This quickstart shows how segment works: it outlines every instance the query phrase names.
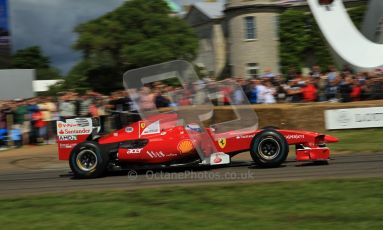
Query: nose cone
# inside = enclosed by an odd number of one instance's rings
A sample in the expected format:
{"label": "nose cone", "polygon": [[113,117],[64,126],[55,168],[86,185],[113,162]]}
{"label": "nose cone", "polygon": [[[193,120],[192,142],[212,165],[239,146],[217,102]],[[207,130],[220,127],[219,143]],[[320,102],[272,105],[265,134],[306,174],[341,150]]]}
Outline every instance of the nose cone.
{"label": "nose cone", "polygon": [[339,142],[339,139],[335,137],[327,135],[325,137],[325,141],[326,143],[330,143]]}

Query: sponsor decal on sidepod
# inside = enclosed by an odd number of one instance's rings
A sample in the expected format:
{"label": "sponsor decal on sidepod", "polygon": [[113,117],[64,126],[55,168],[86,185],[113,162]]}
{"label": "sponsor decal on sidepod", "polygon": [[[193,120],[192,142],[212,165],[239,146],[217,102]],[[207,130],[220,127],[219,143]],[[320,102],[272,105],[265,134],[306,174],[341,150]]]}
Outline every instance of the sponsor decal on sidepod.
{"label": "sponsor decal on sidepod", "polygon": [[127,154],[137,154],[141,153],[142,149],[143,148],[140,148],[136,149],[129,149],[127,150]]}
{"label": "sponsor decal on sidepod", "polygon": [[146,127],[141,134],[142,135],[155,134],[160,133],[160,122],[159,120],[155,122],[154,122]]}
{"label": "sponsor decal on sidepod", "polygon": [[191,140],[187,139],[185,140],[183,140],[179,142],[177,148],[181,154],[187,153],[191,151],[193,149],[193,145]]}
{"label": "sponsor decal on sidepod", "polygon": [[165,154],[161,151],[158,152],[154,151],[147,151],[147,154],[152,158],[158,158],[165,157]]}

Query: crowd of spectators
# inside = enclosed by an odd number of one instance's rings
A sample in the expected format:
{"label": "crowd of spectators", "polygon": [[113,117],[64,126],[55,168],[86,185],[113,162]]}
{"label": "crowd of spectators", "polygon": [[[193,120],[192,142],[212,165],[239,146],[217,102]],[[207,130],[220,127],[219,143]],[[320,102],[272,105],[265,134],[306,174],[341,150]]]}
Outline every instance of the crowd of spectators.
{"label": "crowd of spectators", "polygon": [[346,67],[341,71],[338,72],[334,66],[329,66],[328,71],[321,71],[320,66],[313,66],[311,70],[307,75],[293,69],[284,77],[270,73],[260,76],[255,79],[247,80],[239,79],[239,81],[244,81],[243,88],[251,103],[282,103],[289,102],[293,103],[316,102],[348,102],[366,100],[376,100],[383,99],[383,73],[382,68],[372,72],[360,72],[356,73]]}
{"label": "crowd of spectators", "polygon": [[[314,66],[307,75],[292,69],[284,76],[274,74],[269,70],[265,70],[265,74],[249,79],[241,77],[234,77],[224,83],[208,78],[187,85],[184,90],[179,86],[171,86],[162,82],[156,82],[135,90],[131,89],[112,92],[109,97],[95,92],[89,91],[82,95],[72,92],[64,92],[56,97],[39,97],[21,100],[0,101],[0,149],[9,146],[20,147],[27,144],[49,144],[55,142],[56,126],[56,121],[76,117],[99,117],[102,129],[117,129],[128,123],[139,119],[137,112],[138,107],[142,110],[151,110],[157,108],[176,106],[185,106],[193,104],[205,104],[208,97],[214,105],[243,104],[247,100],[252,104],[324,102],[347,102],[365,100],[374,100],[383,99],[383,70],[355,73],[348,68],[338,71],[331,65],[327,71],[322,71],[318,66]],[[237,87],[229,87],[228,81],[232,83],[236,82]]]}

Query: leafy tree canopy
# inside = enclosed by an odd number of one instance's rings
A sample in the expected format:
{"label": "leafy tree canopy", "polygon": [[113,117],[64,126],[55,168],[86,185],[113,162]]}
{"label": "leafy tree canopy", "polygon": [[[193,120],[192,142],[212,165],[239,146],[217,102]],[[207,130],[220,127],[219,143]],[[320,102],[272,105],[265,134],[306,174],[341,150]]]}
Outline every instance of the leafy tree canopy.
{"label": "leafy tree canopy", "polygon": [[198,40],[193,30],[181,18],[170,16],[171,12],[165,1],[159,0],[132,0],[126,2],[121,6],[115,10],[101,17],[86,23],[79,25],[75,30],[80,36],[73,46],[77,50],[82,51],[84,59],[71,71],[70,75],[75,76],[85,76],[89,84],[95,89],[101,92],[108,92],[111,90],[122,87],[122,74],[129,69],[150,65],[176,59],[194,60],[198,46]]}
{"label": "leafy tree canopy", "polygon": [[303,67],[311,67],[311,65],[316,64],[320,65],[324,70],[328,65],[333,63],[333,60],[331,56],[327,45],[323,38],[313,16],[302,10],[288,10],[281,14],[280,21],[280,50],[281,68],[283,73],[287,73],[290,68],[293,67],[299,69]]}
{"label": "leafy tree canopy", "polygon": [[48,57],[44,56],[39,46],[33,46],[27,48],[18,50],[13,56],[12,58],[13,68],[17,68],[40,69],[49,68],[50,62]]}
{"label": "leafy tree canopy", "polygon": [[[280,17],[280,32],[279,30],[280,44],[279,51],[281,63],[281,68],[283,73],[287,73],[289,68],[293,67],[300,69],[303,67],[310,67],[314,64],[321,66],[322,70],[326,70],[329,64],[334,64],[334,61],[330,53],[329,47],[322,35],[320,30],[313,16],[308,11],[289,9],[282,13]],[[367,8],[365,5],[361,5],[348,10],[351,18],[356,25],[359,26],[363,20],[363,16]]]}
{"label": "leafy tree canopy", "polygon": [[42,51],[41,51],[40,47],[36,46],[32,46],[27,48],[18,50],[12,57],[12,61],[11,68],[28,69],[36,69],[36,76],[37,80],[43,80],[56,79],[61,78],[59,71],[57,69],[50,66],[50,61],[48,57],[43,55]]}

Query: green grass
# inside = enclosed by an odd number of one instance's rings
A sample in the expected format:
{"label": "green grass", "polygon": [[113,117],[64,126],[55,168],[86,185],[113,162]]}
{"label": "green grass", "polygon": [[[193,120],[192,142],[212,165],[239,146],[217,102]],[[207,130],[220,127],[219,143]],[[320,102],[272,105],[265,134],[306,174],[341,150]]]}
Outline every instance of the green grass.
{"label": "green grass", "polygon": [[326,132],[326,134],[334,136],[340,139],[340,142],[334,144],[330,144],[329,147],[333,150],[337,152],[383,152],[383,128],[378,129],[361,129],[338,131],[330,131]]}
{"label": "green grass", "polygon": [[143,190],[110,192],[88,192],[6,199],[0,199],[0,222],[3,229],[66,229],[161,229],[312,229],[383,229],[383,179],[365,179],[363,180],[340,180],[288,182],[210,186],[159,188],[151,188]]}

